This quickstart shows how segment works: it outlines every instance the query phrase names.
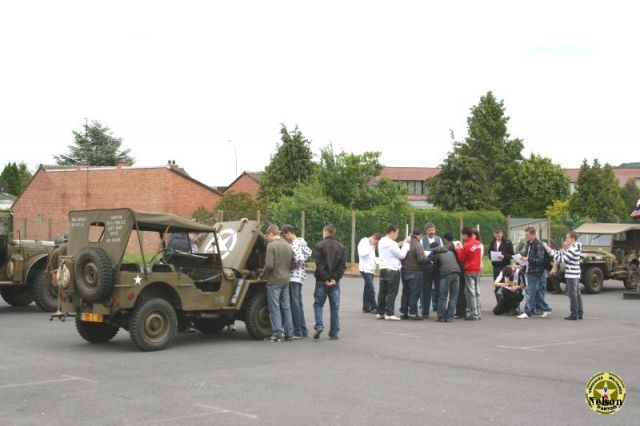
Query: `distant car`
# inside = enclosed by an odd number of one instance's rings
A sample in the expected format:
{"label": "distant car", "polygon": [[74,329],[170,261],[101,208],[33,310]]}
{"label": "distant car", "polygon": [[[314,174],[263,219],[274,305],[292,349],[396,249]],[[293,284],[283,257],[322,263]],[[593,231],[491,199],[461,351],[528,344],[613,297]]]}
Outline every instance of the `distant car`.
{"label": "distant car", "polygon": [[623,281],[625,288],[630,289],[636,288],[640,282],[639,260],[640,256],[640,224],[587,223],[576,229],[578,235],[578,242],[582,243],[581,270],[581,280],[587,293],[599,293],[602,289],[604,280],[613,279]]}
{"label": "distant car", "polygon": [[[82,338],[92,343],[102,343],[111,340],[121,328],[128,331],[133,342],[141,350],[150,351],[163,349],[169,345],[178,330],[192,326],[204,333],[217,333],[236,320],[244,321],[250,335],[258,339],[270,336],[271,330],[266,293],[266,283],[258,278],[265,261],[266,239],[261,233],[258,222],[246,220],[219,223],[212,227],[204,225],[167,213],[150,213],[124,209],[73,211],[69,213],[70,225],[67,256],[61,256],[62,272],[58,285],[61,295],[63,315],[74,315],[77,330]],[[168,234],[197,233],[201,244],[193,251],[169,250],[166,243]],[[152,255],[145,254],[145,242],[159,245]]]}

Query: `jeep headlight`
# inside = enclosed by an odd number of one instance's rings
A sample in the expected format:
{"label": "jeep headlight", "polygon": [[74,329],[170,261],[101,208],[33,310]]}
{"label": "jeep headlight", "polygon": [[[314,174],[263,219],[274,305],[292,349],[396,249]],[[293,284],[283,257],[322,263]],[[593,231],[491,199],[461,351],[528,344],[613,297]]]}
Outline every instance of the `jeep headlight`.
{"label": "jeep headlight", "polygon": [[5,273],[6,271],[7,278],[11,280],[13,276],[15,270],[14,261],[12,260],[7,263]]}

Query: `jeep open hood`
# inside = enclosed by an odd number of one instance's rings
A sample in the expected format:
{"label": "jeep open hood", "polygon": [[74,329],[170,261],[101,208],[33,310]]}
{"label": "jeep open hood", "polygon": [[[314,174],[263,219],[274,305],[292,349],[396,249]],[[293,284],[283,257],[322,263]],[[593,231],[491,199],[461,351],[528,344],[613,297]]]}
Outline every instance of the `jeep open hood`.
{"label": "jeep open hood", "polygon": [[[264,237],[260,232],[258,221],[254,221],[240,220],[242,221],[224,222],[219,223],[214,226],[217,234],[222,263],[224,268],[230,268],[240,272],[244,269],[256,243],[266,245]],[[215,243],[214,234],[210,234],[200,245],[198,249],[199,252],[212,252],[217,253],[217,249]]]}
{"label": "jeep open hood", "polygon": [[582,233],[595,234],[616,234],[628,231],[629,230],[640,230],[640,224],[628,224],[606,223],[585,223],[575,230],[578,234]]}

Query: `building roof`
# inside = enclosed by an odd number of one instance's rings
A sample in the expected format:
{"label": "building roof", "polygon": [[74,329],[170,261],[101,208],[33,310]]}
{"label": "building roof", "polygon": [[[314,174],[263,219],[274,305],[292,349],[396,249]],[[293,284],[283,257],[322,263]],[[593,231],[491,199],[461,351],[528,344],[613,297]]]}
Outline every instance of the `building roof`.
{"label": "building roof", "polygon": [[379,176],[381,178],[387,178],[391,180],[414,181],[425,180],[434,176],[440,172],[440,168],[416,167],[384,167]]}
{"label": "building roof", "polygon": [[247,176],[248,177],[254,181],[259,185],[260,181],[261,178],[264,173],[265,172],[250,172],[244,171],[231,183],[227,186],[225,188],[223,192],[225,192],[229,189],[233,187],[233,185],[239,181],[243,176]]}

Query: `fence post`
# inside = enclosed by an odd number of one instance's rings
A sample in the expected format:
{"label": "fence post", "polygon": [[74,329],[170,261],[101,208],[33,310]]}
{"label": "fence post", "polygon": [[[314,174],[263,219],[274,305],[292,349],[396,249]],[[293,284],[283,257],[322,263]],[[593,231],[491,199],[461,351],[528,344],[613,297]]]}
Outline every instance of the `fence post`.
{"label": "fence post", "polygon": [[415,212],[412,211],[410,214],[410,223],[411,233],[415,228]]}
{"label": "fence post", "polygon": [[224,221],[224,214],[223,210],[218,210],[218,216],[217,221],[220,222]]}
{"label": "fence post", "polygon": [[356,211],[352,210],[351,232],[351,264],[355,264],[355,254],[356,226]]}
{"label": "fence post", "polygon": [[506,238],[511,239],[512,237],[512,222],[511,217],[509,214],[507,217],[507,222],[508,233],[506,236]]}
{"label": "fence post", "polygon": [[304,240],[305,239],[306,231],[306,221],[305,212],[303,209],[301,212],[301,236]]}
{"label": "fence post", "polygon": [[261,226],[261,212],[259,208],[256,213],[256,219],[259,225],[260,228]]}
{"label": "fence post", "polygon": [[549,216],[547,216],[547,222],[546,220],[547,228],[547,241],[550,246],[552,241],[551,228],[551,220]]}
{"label": "fence post", "polygon": [[462,234],[462,230],[464,226],[463,216],[464,215],[460,214],[459,229],[458,237],[459,236]]}

